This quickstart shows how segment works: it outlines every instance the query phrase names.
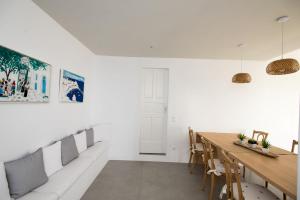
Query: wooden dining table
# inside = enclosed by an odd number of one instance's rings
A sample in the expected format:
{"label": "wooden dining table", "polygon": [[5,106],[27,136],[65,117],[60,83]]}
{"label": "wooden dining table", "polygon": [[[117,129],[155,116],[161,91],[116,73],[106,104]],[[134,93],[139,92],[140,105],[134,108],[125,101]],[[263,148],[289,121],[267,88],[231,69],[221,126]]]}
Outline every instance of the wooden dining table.
{"label": "wooden dining table", "polygon": [[277,154],[279,156],[276,158],[271,158],[266,156],[234,144],[238,139],[237,137],[238,133],[225,133],[203,132],[198,132],[197,135],[202,137],[209,141],[215,147],[223,150],[229,154],[233,158],[258,175],[280,190],[288,196],[294,199],[297,199],[297,155],[289,151],[273,146],[270,148],[270,152]]}

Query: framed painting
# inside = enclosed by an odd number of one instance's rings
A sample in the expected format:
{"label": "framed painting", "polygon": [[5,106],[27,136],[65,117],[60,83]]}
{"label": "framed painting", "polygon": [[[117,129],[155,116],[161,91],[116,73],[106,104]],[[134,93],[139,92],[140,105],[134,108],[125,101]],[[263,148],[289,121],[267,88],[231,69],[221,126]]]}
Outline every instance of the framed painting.
{"label": "framed painting", "polygon": [[49,102],[50,84],[50,79],[51,73],[50,69],[52,67],[46,63],[2,46],[0,46],[0,102]]}
{"label": "framed painting", "polygon": [[79,103],[83,102],[84,98],[84,88],[85,78],[83,77],[66,70],[61,70],[60,83],[60,98],[61,102],[75,102]]}

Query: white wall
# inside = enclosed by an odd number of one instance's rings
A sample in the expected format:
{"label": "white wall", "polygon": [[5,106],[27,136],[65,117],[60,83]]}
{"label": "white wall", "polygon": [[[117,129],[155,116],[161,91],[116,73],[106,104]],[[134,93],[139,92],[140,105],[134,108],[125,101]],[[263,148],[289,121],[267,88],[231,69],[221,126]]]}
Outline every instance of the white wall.
{"label": "white wall", "polygon": [[[112,145],[111,158],[135,160],[145,159],[183,162],[187,161],[188,144],[187,137],[187,127],[191,126],[198,131],[210,131],[233,132],[258,129],[270,132],[271,143],[289,149],[292,138],[297,138],[299,107],[298,97],[300,85],[300,73],[284,76],[268,76],[265,72],[266,62],[245,62],[245,70],[251,73],[253,80],[252,84],[243,85],[231,84],[231,76],[239,70],[239,61],[219,60],[142,58],[96,56],[75,39],[30,0],[0,0],[0,44],[52,64],[51,96],[49,104],[0,104],[1,120],[0,160],[12,159],[87,126],[91,124],[102,123],[106,127],[112,126]],[[170,68],[168,138],[168,151],[166,157],[142,157],[138,155],[139,149],[140,112],[139,108],[140,86],[140,73],[142,67]],[[67,104],[58,102],[59,76],[59,68],[68,69],[86,77],[85,100],[84,104]],[[290,54],[300,61],[300,50]]]}
{"label": "white wall", "polygon": [[[51,18],[30,0],[0,0],[0,22],[1,26],[0,35],[0,45],[2,45],[46,62],[52,65],[51,81],[50,102],[45,104],[3,103],[0,104],[0,124],[1,128],[0,135],[0,160],[9,160],[20,156],[39,147],[47,144],[66,135],[73,133],[77,130],[86,126],[90,125],[90,100],[93,94],[92,87],[92,70],[94,55],[85,47],[75,39]],[[82,75],[86,78],[85,95],[84,103],[80,104],[58,103],[59,79],[59,71],[61,68],[68,69],[75,73]]]}
{"label": "white wall", "polygon": [[[111,132],[112,143],[110,159],[140,160],[153,160],[187,162],[188,149],[187,127],[192,126],[196,131],[244,132],[248,134],[254,129],[269,131],[271,143],[284,148],[290,149],[292,139],[298,138],[299,108],[300,73],[284,76],[270,76],[265,73],[265,68],[268,62],[245,61],[245,70],[251,73],[253,80],[251,84],[242,85],[230,83],[232,75],[239,71],[239,61],[221,60],[139,58],[96,56],[74,38],[38,7],[29,0],[0,0],[0,44],[51,64],[52,71],[50,103],[40,104],[0,103],[0,162],[16,158],[35,149],[92,124],[101,123],[103,127],[103,132]],[[167,156],[139,156],[139,141],[140,119],[139,101],[140,97],[140,75],[142,67],[169,68],[170,73],[169,94],[169,108]],[[81,104],[60,103],[58,99],[59,81],[59,71],[62,67],[82,75],[86,78],[85,92],[85,101]],[[287,55],[300,60],[300,49]]]}
{"label": "white wall", "polygon": [[[98,83],[100,92],[96,99],[102,106],[94,110],[101,113],[101,117],[92,116],[94,120],[111,122],[113,136],[111,158],[115,159],[144,160],[144,159],[183,162],[187,161],[188,146],[187,127],[191,126],[198,131],[238,132],[245,131],[248,135],[254,129],[263,130],[270,133],[270,140],[272,144],[290,149],[292,139],[297,138],[299,108],[300,73],[283,76],[271,76],[266,74],[265,69],[268,62],[245,61],[245,70],[251,73],[253,79],[252,83],[244,85],[231,83],[231,76],[239,71],[239,61],[221,60],[173,59],[149,58],[134,58],[98,56],[98,67],[94,73],[99,77]],[[170,73],[169,94],[168,147],[167,156],[147,157],[138,155],[139,149],[139,119],[140,72],[142,67],[169,68]],[[300,51],[292,52],[292,56],[300,60]]]}

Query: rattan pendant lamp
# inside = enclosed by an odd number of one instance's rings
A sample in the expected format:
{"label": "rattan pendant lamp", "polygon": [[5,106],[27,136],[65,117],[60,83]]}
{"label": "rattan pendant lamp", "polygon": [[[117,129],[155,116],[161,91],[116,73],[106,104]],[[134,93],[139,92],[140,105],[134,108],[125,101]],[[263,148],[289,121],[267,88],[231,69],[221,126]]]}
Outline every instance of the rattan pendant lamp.
{"label": "rattan pendant lamp", "polygon": [[232,77],[232,82],[235,83],[250,83],[252,79],[250,74],[248,73],[243,72],[243,56],[242,49],[244,46],[243,44],[239,44],[238,46],[241,50],[241,72],[236,74]]}
{"label": "rattan pendant lamp", "polygon": [[284,23],[288,21],[289,20],[288,16],[283,16],[278,18],[275,20],[279,23],[281,23],[282,39],[282,44],[281,48],[282,52],[281,58],[280,60],[276,60],[272,62],[267,66],[266,71],[268,74],[273,75],[282,75],[294,73],[298,71],[299,69],[299,64],[297,60],[296,59],[288,58],[283,59],[283,55],[284,49],[283,51],[284,45]]}

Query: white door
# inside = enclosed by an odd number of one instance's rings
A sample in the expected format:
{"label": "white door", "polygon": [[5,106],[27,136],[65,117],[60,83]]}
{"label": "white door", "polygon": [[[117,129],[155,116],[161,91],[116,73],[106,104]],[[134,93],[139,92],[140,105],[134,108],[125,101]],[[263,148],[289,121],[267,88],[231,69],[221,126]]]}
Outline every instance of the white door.
{"label": "white door", "polygon": [[168,76],[169,72],[168,69],[162,69],[144,68],[143,71],[142,98],[141,96],[142,109],[142,113],[140,143],[140,153],[149,154],[166,154],[166,143],[167,121],[168,97]]}

